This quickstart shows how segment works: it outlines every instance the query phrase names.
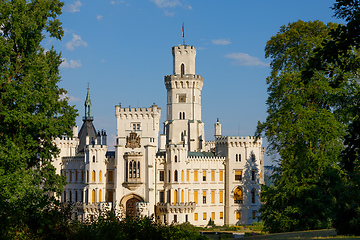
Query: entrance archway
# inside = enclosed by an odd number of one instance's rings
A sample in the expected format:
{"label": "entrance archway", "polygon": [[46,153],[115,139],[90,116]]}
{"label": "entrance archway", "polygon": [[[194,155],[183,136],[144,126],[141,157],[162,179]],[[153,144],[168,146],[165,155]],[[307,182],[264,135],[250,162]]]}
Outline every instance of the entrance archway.
{"label": "entrance archway", "polygon": [[132,194],[125,196],[121,201],[121,203],[124,207],[125,205],[125,210],[126,216],[128,216],[135,217],[137,213],[136,208],[136,204],[139,202],[144,202],[143,198],[140,197],[140,196],[133,194]]}

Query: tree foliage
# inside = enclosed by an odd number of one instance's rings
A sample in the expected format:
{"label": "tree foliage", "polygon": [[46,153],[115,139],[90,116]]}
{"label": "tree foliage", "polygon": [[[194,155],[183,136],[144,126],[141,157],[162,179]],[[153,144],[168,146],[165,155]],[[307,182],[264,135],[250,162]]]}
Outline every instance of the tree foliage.
{"label": "tree foliage", "polygon": [[[331,39],[323,42],[323,48],[316,50],[316,54],[310,59],[310,63],[303,75],[303,79],[312,76],[316,72],[320,70],[325,71],[334,78],[333,85],[338,86],[345,83],[350,83],[349,86],[352,86],[355,91],[350,92],[347,96],[342,98],[338,102],[338,107],[349,119],[349,123],[344,143],[345,147],[340,157],[339,165],[341,168],[341,180],[337,185],[338,192],[336,196],[337,200],[335,211],[335,216],[334,225],[340,234],[353,234],[360,235],[360,209],[359,205],[360,199],[360,135],[360,94],[358,90],[359,80],[360,59],[358,54],[360,46],[360,0],[337,0],[333,7],[336,17],[346,20],[346,25],[340,25],[330,33]],[[355,76],[356,82],[351,81],[350,75]]]}
{"label": "tree foliage", "polygon": [[341,114],[337,114],[336,102],[339,97],[346,96],[351,87],[346,83],[335,86],[332,83],[334,77],[329,75],[326,71],[316,71],[308,78],[304,78],[302,72],[307,68],[309,61],[315,54],[314,50],[322,47],[322,41],[331,39],[329,32],[337,27],[330,22],[326,25],[319,21],[309,22],[298,21],[281,27],[279,33],[268,41],[265,49],[266,57],[271,57],[271,73],[267,80],[269,97],[267,101],[268,111],[268,116],[265,122],[258,124],[257,135],[264,133],[268,139],[270,152],[278,152],[280,157],[276,171],[274,186],[264,188],[262,192],[263,199],[266,203],[261,210],[261,217],[265,222],[265,228],[272,232],[277,232],[325,228],[331,226],[333,201],[331,193],[331,187],[338,179],[338,171],[336,165],[342,146],[341,142],[345,132],[345,118]]}
{"label": "tree foliage", "polygon": [[71,133],[70,128],[75,124],[76,111],[73,106],[69,106],[67,99],[61,97],[67,92],[58,86],[60,80],[59,67],[62,61],[60,55],[53,48],[45,50],[41,45],[46,34],[57,39],[61,39],[63,32],[60,22],[57,18],[61,11],[63,3],[58,0],[3,0],[0,4],[0,139],[0,222],[2,233],[6,234],[5,226],[9,226],[13,223],[22,224],[37,224],[33,217],[40,217],[47,212],[43,209],[50,211],[49,204],[53,200],[48,193],[54,192],[60,193],[65,180],[57,175],[51,161],[58,151],[53,141],[54,137]]}

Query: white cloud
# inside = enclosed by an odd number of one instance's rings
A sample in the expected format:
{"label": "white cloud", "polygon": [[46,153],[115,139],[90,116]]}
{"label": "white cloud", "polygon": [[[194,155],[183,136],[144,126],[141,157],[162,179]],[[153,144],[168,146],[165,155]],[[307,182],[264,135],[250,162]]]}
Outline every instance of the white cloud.
{"label": "white cloud", "polygon": [[183,6],[180,2],[179,0],[150,0],[154,3],[160,8],[174,7],[179,6]]}
{"label": "white cloud", "polygon": [[173,17],[175,14],[175,12],[169,12],[168,10],[164,10],[164,15],[169,17]]}
{"label": "white cloud", "polygon": [[231,44],[230,40],[224,39],[216,39],[212,40],[212,43],[216,45],[227,45]]}
{"label": "white cloud", "polygon": [[73,35],[73,39],[70,41],[66,43],[66,48],[71,51],[73,51],[75,48],[76,47],[82,46],[87,47],[87,43],[86,42],[81,40],[81,36],[74,34]]}
{"label": "white cloud", "polygon": [[64,11],[69,12],[77,12],[81,10],[79,9],[82,5],[82,2],[81,4],[80,0],[75,1],[73,4],[66,4],[64,7]]}
{"label": "white cloud", "polygon": [[62,100],[67,99],[69,103],[73,102],[77,102],[81,100],[80,98],[77,98],[73,96],[70,96],[66,93],[64,93],[58,97],[60,98],[58,99]]}
{"label": "white cloud", "polygon": [[110,5],[111,3],[112,5],[115,4],[115,1],[110,1]]}
{"label": "white cloud", "polygon": [[66,58],[63,58],[63,62],[61,63],[60,68],[71,68],[73,69],[81,67],[82,65],[80,60],[69,60],[68,62]]}
{"label": "white cloud", "polygon": [[95,17],[99,20],[100,20],[104,17],[102,15],[98,15]]}
{"label": "white cloud", "polygon": [[269,63],[262,62],[259,58],[248,55],[250,54],[242,53],[233,53],[231,54],[225,55],[226,58],[234,59],[236,61],[232,62],[236,65],[245,66],[261,66],[265,67],[269,66]]}
{"label": "white cloud", "polygon": [[[149,0],[152,2],[158,7],[161,8],[170,8],[181,7],[189,10],[193,10],[192,9],[191,5],[188,5],[184,4],[178,0]],[[171,12],[164,9],[163,11],[165,16],[167,16],[171,17],[175,15],[175,12]]]}

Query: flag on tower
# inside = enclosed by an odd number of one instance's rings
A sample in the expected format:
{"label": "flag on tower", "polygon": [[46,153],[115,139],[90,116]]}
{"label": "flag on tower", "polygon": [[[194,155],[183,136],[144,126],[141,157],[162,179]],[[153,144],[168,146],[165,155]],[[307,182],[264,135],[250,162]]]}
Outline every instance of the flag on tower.
{"label": "flag on tower", "polygon": [[182,37],[184,37],[184,24],[183,22],[182,29]]}

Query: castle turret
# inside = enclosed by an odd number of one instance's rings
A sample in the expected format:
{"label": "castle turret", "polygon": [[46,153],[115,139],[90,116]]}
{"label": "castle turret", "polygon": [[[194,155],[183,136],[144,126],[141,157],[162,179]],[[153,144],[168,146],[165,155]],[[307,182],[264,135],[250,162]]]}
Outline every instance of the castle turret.
{"label": "castle turret", "polygon": [[214,137],[221,136],[221,124],[219,122],[219,118],[218,118],[216,123],[214,125],[215,131],[214,136],[216,136]]}
{"label": "castle turret", "polygon": [[198,151],[202,149],[201,141],[205,139],[204,134],[204,125],[201,120],[201,92],[203,85],[203,78],[199,75],[195,75],[195,66],[196,48],[188,45],[180,45],[172,47],[173,63],[173,75],[165,76],[165,84],[167,91],[167,121],[164,123],[165,127],[165,133],[167,136],[167,144],[181,144],[183,141],[182,136],[187,135],[187,140],[186,144],[189,151]]}

